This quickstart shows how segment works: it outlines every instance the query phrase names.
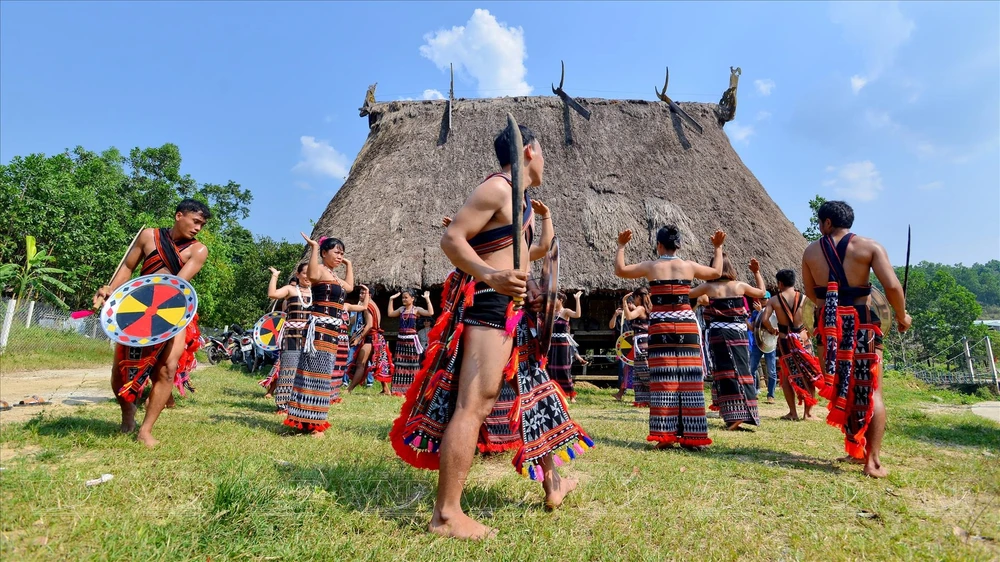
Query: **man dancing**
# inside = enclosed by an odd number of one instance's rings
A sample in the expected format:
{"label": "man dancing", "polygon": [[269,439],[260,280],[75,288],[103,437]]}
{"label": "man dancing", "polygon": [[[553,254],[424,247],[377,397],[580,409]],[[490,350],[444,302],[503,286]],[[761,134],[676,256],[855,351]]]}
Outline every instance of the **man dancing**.
{"label": "man dancing", "polygon": [[[153,381],[144,419],[136,438],[148,447],[154,447],[159,442],[151,436],[153,427],[172,394],[171,385],[176,383],[179,389],[195,363],[194,352],[198,345],[198,316],[194,315],[185,332],[158,344],[146,347],[131,347],[116,343],[111,382],[122,413],[121,431],[128,434],[135,429],[136,400],[151,377]],[[183,199],[176,207],[173,226],[169,228],[149,228],[142,231],[108,286],[101,287],[93,297],[94,308],[100,307],[113,291],[130,279],[135,269],[141,265],[141,275],[167,273],[191,281],[207,260],[208,249],[195,238],[212,214],[204,203],[191,199]]]}
{"label": "man dancing", "polygon": [[[895,312],[899,332],[906,332],[912,321],[905,308],[905,296],[885,249],[875,240],[858,236],[850,232],[854,219],[853,209],[843,201],[828,201],[819,208],[817,214],[822,238],[807,247],[802,258],[803,282],[806,294],[817,306],[824,386],[819,394],[829,400],[827,422],[845,433],[845,447],[849,457],[864,461],[864,474],[875,478],[887,476],[888,470],[880,464],[879,452],[886,425],[886,412],[879,383],[882,358],[882,339],[881,320],[869,306],[870,274],[874,272]],[[827,286],[818,285],[827,279]]]}
{"label": "man dancing", "polygon": [[[512,297],[527,298],[529,262],[543,258],[554,236],[548,207],[525,196],[524,232],[512,232],[513,209],[510,146],[508,136],[502,133],[494,140],[495,153],[504,172],[492,174],[473,191],[444,233],[440,246],[457,269],[446,279],[442,301],[443,311],[430,335],[430,345],[422,367],[408,393],[399,418],[395,421],[390,436],[395,451],[404,461],[419,468],[440,469],[437,496],[429,531],[445,536],[480,540],[497,533],[464,514],[459,500],[475,454],[477,438],[483,439],[484,422],[492,409],[505,379],[517,389],[518,398],[510,415],[512,429],[519,431],[523,439],[512,461],[519,473],[542,481],[547,508],[557,508],[578,482],[560,477],[554,468],[592,447],[592,441],[569,416],[565,396],[540,366],[537,340],[531,336],[532,316],[515,310]],[[528,127],[519,127],[524,142],[522,183],[527,188],[541,185],[544,161],[540,144]],[[522,246],[522,255],[530,257],[512,269],[514,243]],[[538,213],[542,231],[539,243],[531,245],[535,223],[533,213]]]}
{"label": "man dancing", "polygon": [[823,378],[818,361],[813,354],[812,343],[803,325],[802,312],[803,295],[794,289],[796,272],[786,269],[777,272],[778,293],[768,300],[763,314],[766,319],[773,313],[777,315],[778,329],[774,329],[769,322],[761,323],[765,330],[779,336],[777,347],[781,376],[780,383],[789,411],[782,419],[799,420],[796,403],[796,397],[804,403],[803,419],[814,419],[811,411],[816,402],[816,389],[823,386]]}

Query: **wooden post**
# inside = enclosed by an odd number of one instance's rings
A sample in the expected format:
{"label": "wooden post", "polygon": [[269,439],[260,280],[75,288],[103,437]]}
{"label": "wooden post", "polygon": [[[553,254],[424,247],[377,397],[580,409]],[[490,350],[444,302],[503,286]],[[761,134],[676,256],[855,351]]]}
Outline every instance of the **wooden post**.
{"label": "wooden post", "polygon": [[26,328],[30,328],[33,317],[33,313],[35,305],[35,301],[30,301],[29,303],[26,321],[25,326]]}
{"label": "wooden post", "polygon": [[6,311],[3,323],[0,329],[0,352],[4,351],[7,345],[11,328],[13,321],[14,313],[17,302],[15,299],[11,298],[8,302]]}
{"label": "wooden post", "polygon": [[972,360],[967,338],[963,338],[964,351],[967,367],[970,373],[972,379],[972,383],[975,383],[975,377],[974,368]]}
{"label": "wooden post", "polygon": [[997,393],[1000,393],[1000,381],[998,381],[998,374],[990,339],[987,335],[986,340],[987,355],[992,374],[994,389]]}

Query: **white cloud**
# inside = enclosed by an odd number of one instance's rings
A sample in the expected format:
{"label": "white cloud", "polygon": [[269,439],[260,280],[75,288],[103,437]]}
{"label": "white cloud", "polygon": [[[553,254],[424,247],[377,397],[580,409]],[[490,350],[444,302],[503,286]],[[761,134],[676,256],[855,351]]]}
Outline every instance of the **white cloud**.
{"label": "white cloud", "polygon": [[850,163],[837,167],[828,166],[825,170],[829,173],[835,173],[835,176],[824,181],[821,185],[833,189],[836,194],[850,200],[865,202],[874,200],[883,189],[881,174],[870,160]]}
{"label": "white cloud", "polygon": [[499,22],[486,10],[477,8],[465,26],[457,26],[424,35],[425,44],[420,47],[420,54],[433,62],[440,70],[448,70],[450,62],[454,64],[456,71],[467,74],[477,82],[477,89],[480,96],[486,97],[530,95],[533,88],[525,82],[526,70],[524,62],[527,57],[523,28],[511,27]]}
{"label": "white cloud", "polygon": [[926,191],[938,190],[944,186],[944,183],[941,181],[934,181],[929,183],[920,185],[918,187],[919,190]]}
{"label": "white cloud", "polygon": [[753,82],[758,92],[759,93],[764,96],[769,96],[776,85],[774,81],[770,79],[757,79]]}
{"label": "white cloud", "polygon": [[743,125],[736,121],[734,121],[726,125],[725,130],[732,141],[737,142],[749,143],[749,137],[755,133],[753,125]]}
{"label": "white cloud", "polygon": [[303,190],[309,191],[313,190],[313,188],[309,183],[302,181],[297,181],[293,183],[295,184],[295,186]]}
{"label": "white cloud", "polygon": [[853,93],[857,94],[868,83],[868,79],[858,75],[851,76],[850,82]]}
{"label": "white cloud", "polygon": [[293,172],[305,173],[320,176],[325,176],[337,179],[345,179],[349,172],[349,163],[347,157],[338,152],[325,141],[317,141],[313,136],[302,136],[300,139],[302,160],[293,167]]}
{"label": "white cloud", "polygon": [[831,2],[831,18],[834,23],[842,26],[848,43],[858,48],[865,61],[865,71],[851,77],[850,83],[855,95],[868,84],[876,80],[892,65],[898,51],[910,38],[915,28],[915,23],[901,12],[898,2],[838,2]]}
{"label": "white cloud", "polygon": [[435,89],[428,89],[424,90],[422,99],[427,100],[440,100],[445,99],[445,96],[439,91]]}
{"label": "white cloud", "polygon": [[762,110],[757,112],[756,117],[756,121],[765,121],[770,120],[772,116],[771,112]]}

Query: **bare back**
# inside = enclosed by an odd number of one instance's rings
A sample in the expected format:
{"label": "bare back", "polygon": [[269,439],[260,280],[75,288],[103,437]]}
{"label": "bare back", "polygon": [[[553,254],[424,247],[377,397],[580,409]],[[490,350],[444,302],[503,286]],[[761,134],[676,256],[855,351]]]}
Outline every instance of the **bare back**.
{"label": "bare back", "polygon": [[[848,282],[853,287],[864,287],[870,285],[870,273],[874,270],[879,279],[885,284],[883,277],[887,270],[896,279],[884,249],[876,240],[855,235],[848,243],[843,262]],[[803,255],[803,282],[807,297],[815,301],[817,298],[815,288],[825,288],[829,280],[830,270],[819,241],[809,244]],[[835,245],[848,233],[846,232],[833,238]],[[856,299],[855,304],[863,304],[867,302],[867,296]]]}

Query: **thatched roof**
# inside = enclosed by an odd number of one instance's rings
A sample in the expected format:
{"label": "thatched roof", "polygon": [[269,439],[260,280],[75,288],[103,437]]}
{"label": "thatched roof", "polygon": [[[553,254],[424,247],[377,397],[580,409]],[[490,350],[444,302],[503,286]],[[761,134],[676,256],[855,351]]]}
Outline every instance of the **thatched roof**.
{"label": "thatched roof", "polygon": [[[545,158],[544,185],[531,193],[551,207],[562,254],[560,284],[567,290],[607,291],[636,287],[636,282],[619,279],[612,272],[617,232],[629,227],[637,234],[626,255],[629,261],[652,258],[656,229],[667,223],[677,223],[685,236],[681,256],[705,262],[711,255],[710,234],[720,227],[727,231],[726,251],[742,265],[756,257],[769,284],[778,268],[798,268],[806,242],[738,157],[717,119],[715,104],[685,103],[681,107],[705,128],[700,134],[683,125],[664,103],[630,100],[577,99],[593,113],[589,121],[571,113],[573,145],[565,145],[563,103],[555,96],[460,100],[453,103],[452,128],[445,143],[440,144],[445,101],[398,101],[377,104],[371,108],[369,137],[359,153],[346,181],[325,210],[312,234],[341,237],[355,265],[357,280],[378,288],[431,287],[441,284],[452,267],[439,247],[442,215],[453,215],[473,188],[497,168],[492,142],[510,112],[540,138]],[[750,280],[745,267],[739,268],[742,279]]]}

